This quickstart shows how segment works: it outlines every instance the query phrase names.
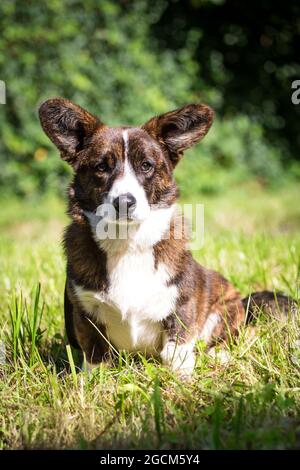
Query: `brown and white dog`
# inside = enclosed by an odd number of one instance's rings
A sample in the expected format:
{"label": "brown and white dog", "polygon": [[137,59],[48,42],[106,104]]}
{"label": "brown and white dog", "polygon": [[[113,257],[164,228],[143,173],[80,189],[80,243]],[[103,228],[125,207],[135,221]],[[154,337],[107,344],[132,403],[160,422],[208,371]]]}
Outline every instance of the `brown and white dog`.
{"label": "brown and white dog", "polygon": [[[75,175],[69,190],[69,214],[72,220],[65,233],[64,243],[67,260],[67,277],[65,293],[65,318],[67,334],[71,345],[82,350],[90,364],[98,364],[106,358],[110,348],[160,356],[162,362],[181,374],[191,374],[195,363],[194,347],[197,340],[202,338],[210,348],[216,341],[224,341],[237,333],[246,316],[245,307],[248,303],[232,285],[218,273],[200,266],[188,251],[185,237],[174,237],[174,230],[178,215],[175,204],[178,192],[173,176],[173,170],[186,149],[197,143],[206,135],[213,121],[213,111],[204,104],[192,104],[153,118],[141,127],[110,128],[82,108],[65,99],[55,98],[42,103],[39,111],[41,123],[45,132],[61,152],[61,157],[73,167]],[[271,308],[279,302],[284,310],[288,308],[286,297],[265,292],[255,294],[249,304],[251,313],[254,299],[257,306],[268,303]],[[104,237],[97,228],[100,220],[107,227],[121,228],[123,223],[130,228],[126,237]],[[98,211],[99,207],[113,206],[117,217],[113,218]]]}

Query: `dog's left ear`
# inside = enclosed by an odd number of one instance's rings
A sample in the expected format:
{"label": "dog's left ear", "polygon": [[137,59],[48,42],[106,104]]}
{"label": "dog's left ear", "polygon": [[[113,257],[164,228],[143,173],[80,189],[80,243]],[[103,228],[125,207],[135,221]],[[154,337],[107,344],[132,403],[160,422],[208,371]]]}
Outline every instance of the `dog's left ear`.
{"label": "dog's left ear", "polygon": [[170,158],[174,166],[175,166],[185,150],[200,141],[207,133],[213,121],[214,113],[209,106],[201,104],[190,104],[181,108],[150,119],[142,128],[145,130],[163,146],[169,153]]}

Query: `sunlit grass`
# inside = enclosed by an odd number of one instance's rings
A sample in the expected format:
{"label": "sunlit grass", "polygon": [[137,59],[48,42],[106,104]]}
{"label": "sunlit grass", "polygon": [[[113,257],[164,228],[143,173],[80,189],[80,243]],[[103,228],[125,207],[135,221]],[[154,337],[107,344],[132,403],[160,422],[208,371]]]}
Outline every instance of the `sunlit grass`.
{"label": "sunlit grass", "polygon": [[[0,366],[0,448],[159,448],[299,448],[300,419],[300,327],[298,317],[282,322],[261,318],[255,328],[243,329],[237,343],[229,345],[231,359],[227,367],[208,356],[199,342],[195,374],[189,383],[183,382],[154,360],[123,354],[89,374],[79,369],[81,362],[76,352],[66,348],[63,321],[63,296],[65,268],[60,239],[65,221],[62,203],[52,198],[38,201],[5,203],[1,217],[0,269],[0,340],[5,342],[6,362]],[[300,210],[294,202],[298,187],[287,187],[278,193],[264,191],[250,184],[219,195],[198,197],[206,206],[205,246],[194,255],[204,265],[222,272],[245,294],[258,289],[277,289],[298,298],[300,255]],[[193,202],[199,199],[193,194]]]}

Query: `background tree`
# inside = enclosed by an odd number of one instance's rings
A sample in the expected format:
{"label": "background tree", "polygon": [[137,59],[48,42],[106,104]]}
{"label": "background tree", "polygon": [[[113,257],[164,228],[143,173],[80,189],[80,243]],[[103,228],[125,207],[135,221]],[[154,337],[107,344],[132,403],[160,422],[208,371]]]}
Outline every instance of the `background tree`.
{"label": "background tree", "polygon": [[37,108],[41,101],[52,96],[64,96],[87,108],[112,125],[125,124],[140,124],[155,113],[159,113],[191,101],[206,101],[215,108],[217,117],[213,132],[205,140],[201,148],[201,169],[199,165],[198,149],[189,154],[196,179],[208,165],[230,168],[240,168],[245,176],[250,172],[265,180],[277,180],[282,171],[282,164],[295,168],[294,162],[299,159],[300,140],[298,129],[300,107],[291,104],[291,81],[300,77],[300,67],[297,54],[299,50],[299,6],[296,1],[284,2],[255,0],[246,6],[236,0],[189,0],[184,2],[168,0],[124,0],[117,2],[110,0],[47,0],[43,2],[2,0],[0,4],[0,79],[7,83],[7,105],[0,105],[0,156],[1,162],[0,185],[22,195],[63,187],[69,171],[58,159],[54,149],[41,131],[37,116]]}
{"label": "background tree", "polygon": [[291,105],[291,82],[300,77],[299,55],[300,51],[300,4],[296,1],[283,2],[276,0],[254,0],[247,4],[236,0],[189,0],[185,2],[170,1],[163,14],[155,25],[154,35],[158,37],[163,48],[167,46],[178,51],[189,48],[189,44],[193,43],[193,59],[198,63],[198,72],[193,81],[193,88],[197,89],[199,77],[207,86],[207,95],[211,96],[215,106],[224,117],[244,113],[256,120],[261,124],[270,143],[275,142],[283,147],[282,159],[300,159],[300,136],[299,129],[300,107]]}

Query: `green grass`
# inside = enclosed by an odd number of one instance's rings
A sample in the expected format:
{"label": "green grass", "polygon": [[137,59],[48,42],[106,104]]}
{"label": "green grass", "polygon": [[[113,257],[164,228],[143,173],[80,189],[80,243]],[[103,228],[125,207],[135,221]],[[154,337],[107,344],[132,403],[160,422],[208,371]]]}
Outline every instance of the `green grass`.
{"label": "green grass", "polygon": [[[300,326],[298,317],[283,323],[260,318],[255,329],[243,329],[237,343],[229,345],[231,360],[228,366],[223,366],[205,353],[202,343],[198,345],[197,364],[193,379],[188,383],[182,382],[153,360],[127,355],[117,356],[113,363],[96,369],[92,375],[78,370],[77,353],[66,347],[63,322],[63,296],[65,263],[60,242],[63,227],[66,222],[63,203],[54,198],[47,197],[20,202],[13,199],[2,199],[0,221],[0,295],[0,340],[5,344],[6,362],[0,366],[0,448],[160,448],[255,449],[300,448]],[[258,289],[272,289],[281,290],[298,298],[300,257],[300,224],[299,189],[293,184],[283,186],[278,190],[266,191],[255,182],[237,183],[222,192],[193,195],[191,200],[205,203],[205,245],[195,256],[205,266],[219,270],[245,294]]]}

